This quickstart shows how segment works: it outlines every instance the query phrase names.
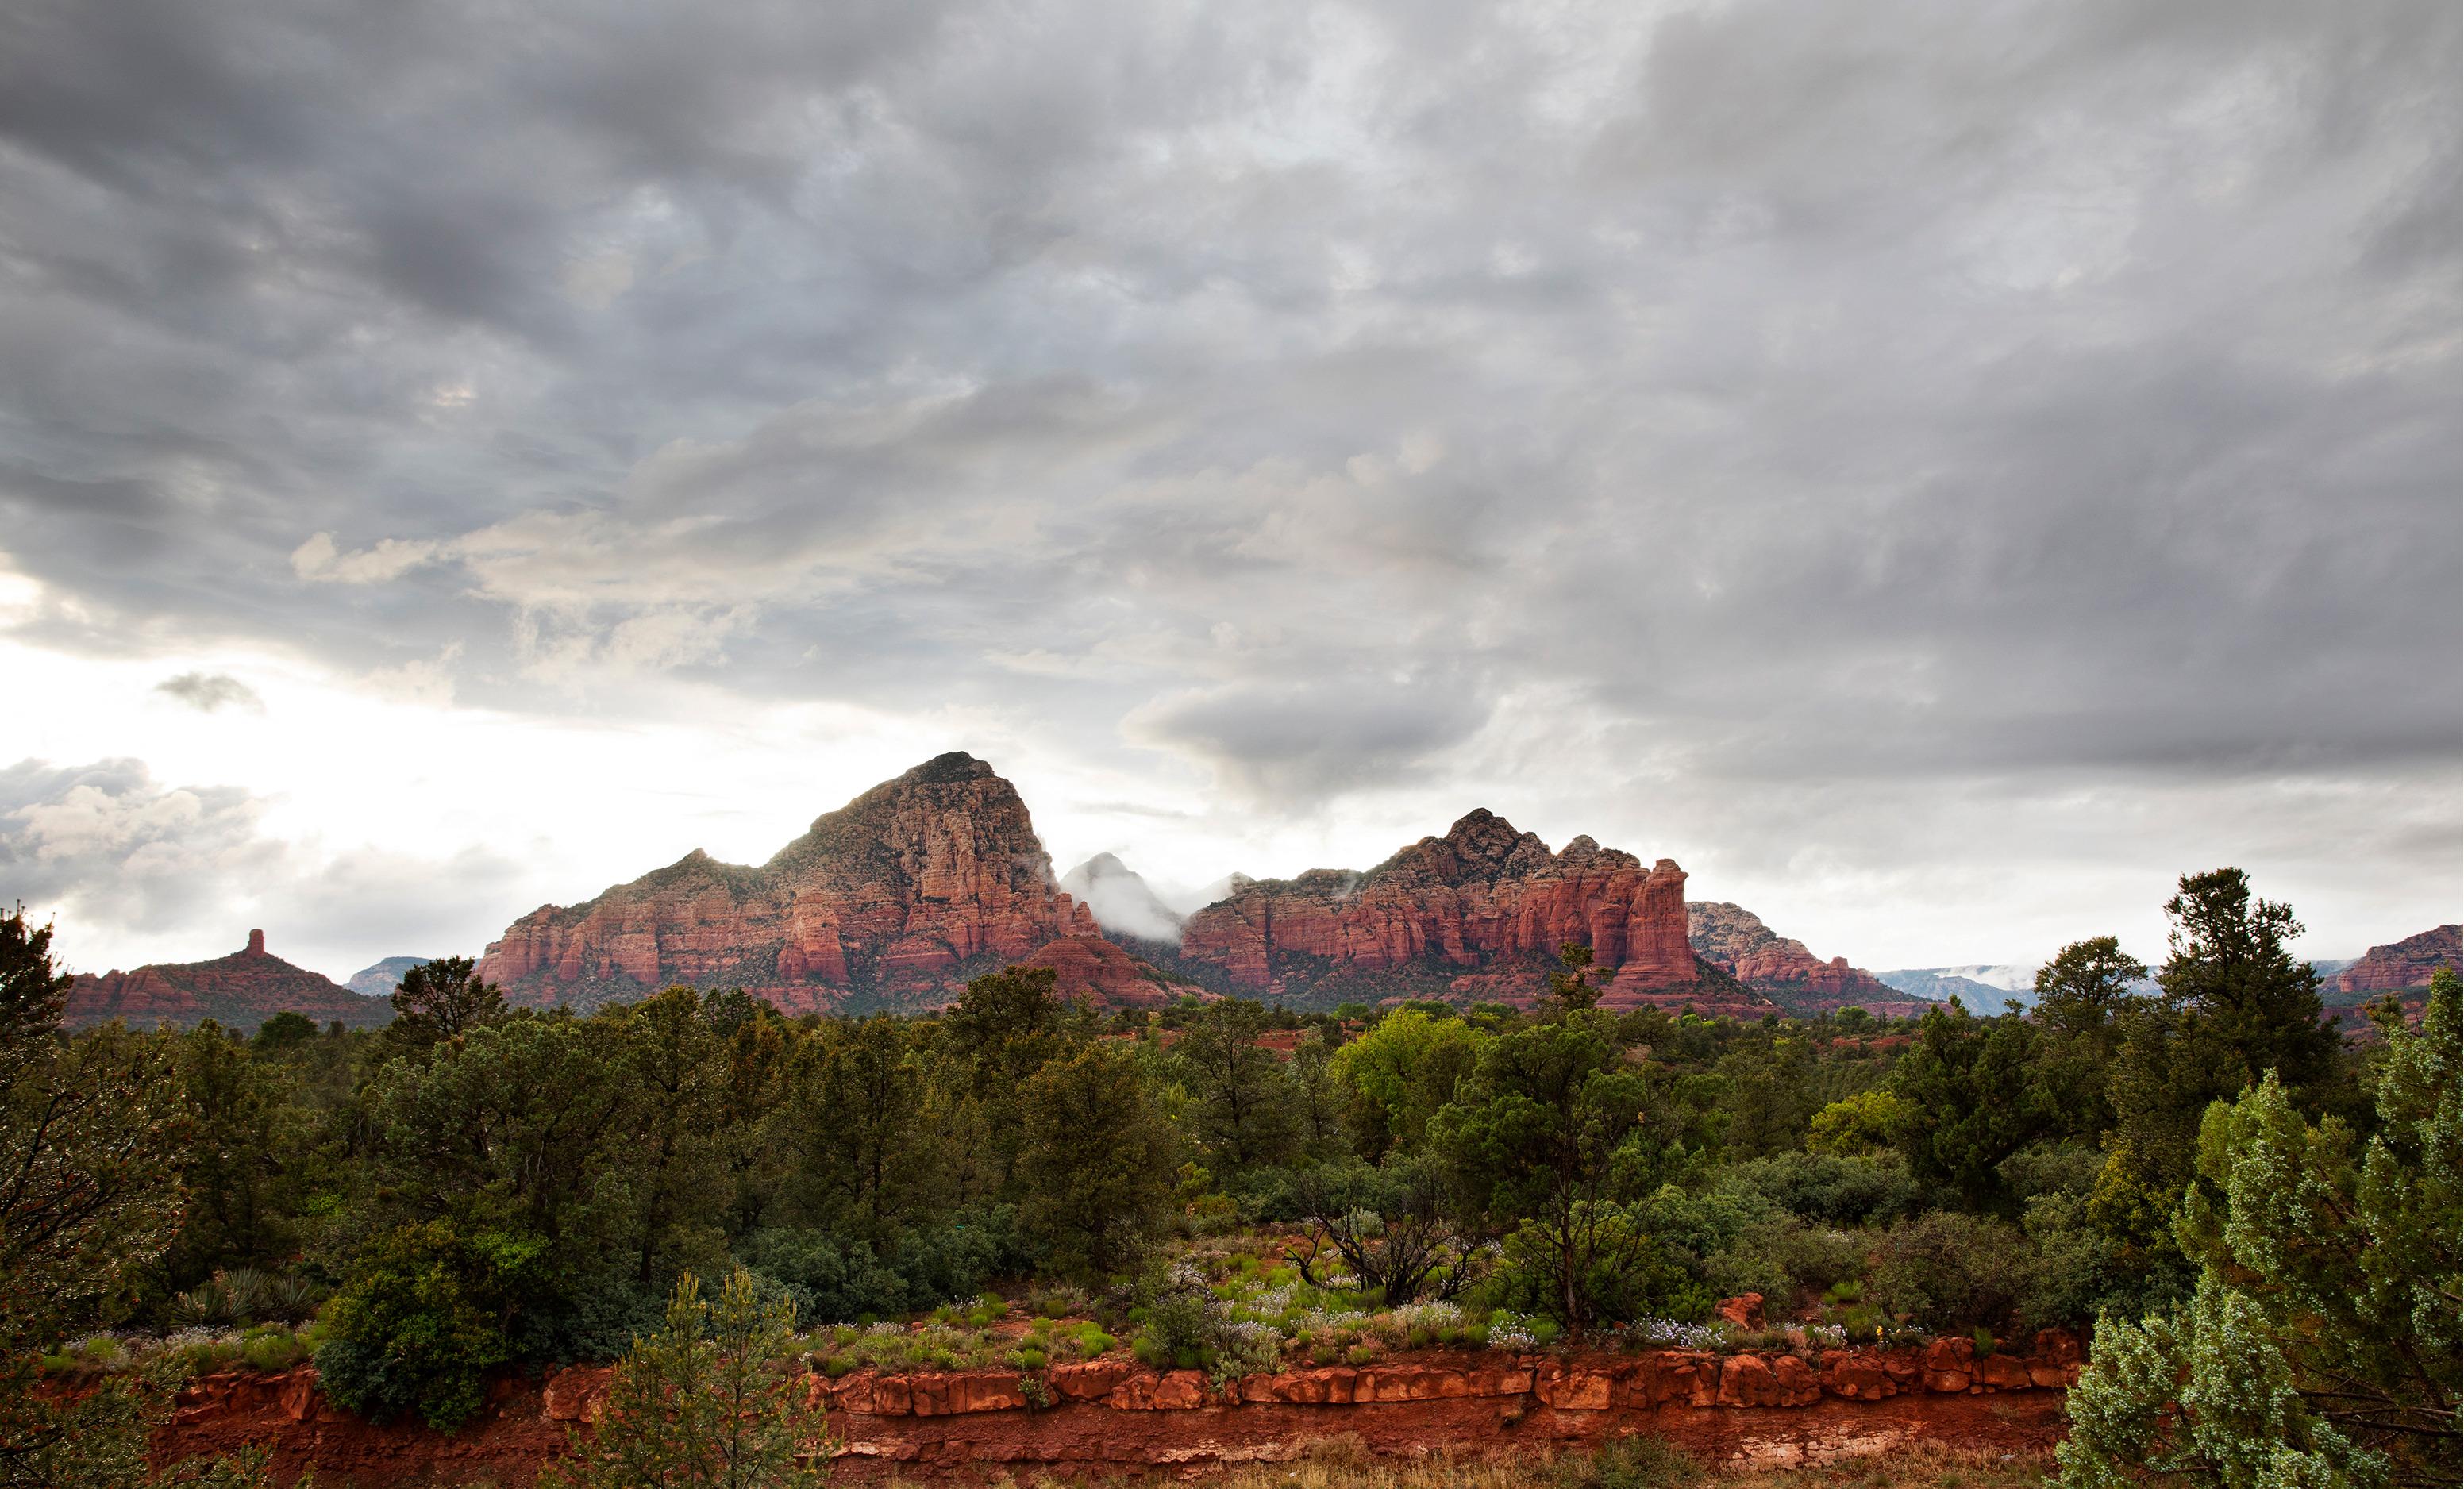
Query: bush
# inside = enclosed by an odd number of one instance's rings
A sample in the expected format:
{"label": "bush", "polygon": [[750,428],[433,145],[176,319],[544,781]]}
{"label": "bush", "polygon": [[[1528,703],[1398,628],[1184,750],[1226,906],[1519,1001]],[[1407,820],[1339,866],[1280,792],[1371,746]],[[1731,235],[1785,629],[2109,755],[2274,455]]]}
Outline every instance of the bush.
{"label": "bush", "polygon": [[441,1431],[452,1432],[481,1405],[485,1372],[514,1353],[499,1321],[545,1249],[535,1239],[487,1233],[465,1238],[444,1220],[389,1232],[363,1253],[357,1273],[334,1299],[327,1321],[331,1336],[316,1354],[322,1387],[337,1403],[380,1423],[413,1412]]}
{"label": "bush", "polygon": [[1923,1209],[1922,1190],[1898,1152],[1848,1155],[1787,1152],[1739,1165],[1722,1176],[1722,1187],[1752,1192],[1812,1225],[1845,1228],[1883,1224],[1911,1215]]}
{"label": "bush", "polygon": [[1709,1285],[1724,1296],[1757,1291],[1785,1310],[1788,1302],[1804,1290],[1819,1291],[1851,1282],[1863,1269],[1863,1247],[1856,1237],[1840,1232],[1807,1226],[1793,1215],[1783,1215],[1750,1224],[1731,1244],[1706,1259],[1703,1274]]}
{"label": "bush", "polygon": [[1893,1226],[1882,1239],[1872,1279],[1872,1296],[1885,1310],[1936,1332],[1965,1331],[1975,1325],[2001,1326],[2013,1320],[2016,1305],[2034,1287],[2038,1265],[2033,1250],[2018,1230],[2001,1222],[1951,1212],[1935,1212]]}

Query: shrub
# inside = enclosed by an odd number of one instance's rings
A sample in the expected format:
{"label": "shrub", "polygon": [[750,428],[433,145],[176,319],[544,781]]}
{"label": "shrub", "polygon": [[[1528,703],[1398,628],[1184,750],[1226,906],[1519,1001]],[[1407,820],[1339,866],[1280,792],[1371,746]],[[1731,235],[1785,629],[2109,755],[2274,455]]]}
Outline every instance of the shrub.
{"label": "shrub", "polygon": [[513,1349],[499,1321],[544,1249],[538,1240],[490,1232],[464,1238],[445,1221],[398,1228],[363,1252],[357,1273],[334,1299],[327,1323],[332,1335],[317,1352],[321,1385],[338,1403],[380,1423],[414,1412],[441,1431],[452,1432],[481,1405],[485,1371],[510,1358]]}
{"label": "shrub", "polygon": [[705,1302],[691,1272],[682,1275],[668,1305],[665,1328],[634,1345],[614,1371],[603,1421],[591,1436],[573,1434],[575,1478],[553,1466],[539,1480],[553,1489],[629,1489],[648,1484],[723,1484],[763,1489],[821,1483],[820,1470],[798,1456],[809,1446],[829,1447],[823,1414],[806,1407],[799,1385],[768,1364],[792,1339],[793,1306],[781,1299],[764,1303],[750,1274],[739,1267],[726,1281],[717,1299]]}
{"label": "shrub", "polygon": [[2018,1230],[2000,1222],[1950,1212],[1937,1212],[1893,1226],[1882,1239],[1872,1279],[1872,1296],[1888,1311],[1936,1332],[2006,1325],[2033,1285],[2036,1264],[2034,1252]]}
{"label": "shrub", "polygon": [[1721,1177],[1721,1187],[1752,1192],[1812,1225],[1847,1228],[1886,1223],[1917,1214],[1923,1208],[1922,1191],[1898,1152],[1853,1155],[1785,1152],[1737,1166]]}

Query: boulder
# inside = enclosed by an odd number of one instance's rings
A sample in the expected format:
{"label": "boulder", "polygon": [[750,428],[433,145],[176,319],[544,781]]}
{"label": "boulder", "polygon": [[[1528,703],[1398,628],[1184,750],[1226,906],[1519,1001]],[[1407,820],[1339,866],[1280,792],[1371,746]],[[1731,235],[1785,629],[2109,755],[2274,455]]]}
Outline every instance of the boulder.
{"label": "boulder", "polygon": [[1964,1337],[1935,1338],[1925,1345],[1923,1357],[1923,1380],[1927,1390],[1939,1393],[1966,1392],[1972,1383],[1973,1341]]}
{"label": "boulder", "polygon": [[613,1373],[609,1367],[576,1366],[555,1371],[547,1377],[542,1392],[542,1412],[549,1420],[597,1422],[604,1413],[605,1398]]}
{"label": "boulder", "polygon": [[1131,1374],[1103,1398],[1106,1406],[1117,1410],[1195,1410],[1205,1403],[1206,1377],[1198,1370],[1176,1370],[1159,1374]]}
{"label": "boulder", "polygon": [[1762,1330],[1766,1325],[1765,1297],[1758,1292],[1750,1292],[1722,1300],[1713,1310],[1715,1317],[1744,1330]]}

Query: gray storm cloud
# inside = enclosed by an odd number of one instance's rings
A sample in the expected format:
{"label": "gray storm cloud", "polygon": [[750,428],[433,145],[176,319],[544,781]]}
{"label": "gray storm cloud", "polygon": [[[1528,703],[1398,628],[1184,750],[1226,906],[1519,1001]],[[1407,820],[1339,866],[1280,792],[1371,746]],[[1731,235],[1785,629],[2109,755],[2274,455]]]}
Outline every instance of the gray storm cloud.
{"label": "gray storm cloud", "polygon": [[[1294,821],[1404,785],[1468,807],[1507,785],[1708,834],[1742,861],[1951,871],[1992,828],[2094,786],[2217,803],[2163,840],[2331,854],[2314,801],[2381,800],[2407,825],[2453,802],[2461,751],[2457,12],[2429,0],[1802,7],[957,4],[699,10],[559,2],[525,12],[517,45],[478,45],[503,18],[458,4],[342,15],[282,0],[30,1],[0,25],[0,551],[45,590],[17,631],[33,645],[106,652],[170,636],[296,647],[354,673],[437,677],[434,696],[527,716],[619,709],[624,678],[678,676],[747,698],[916,712],[957,702],[1025,720],[1056,755]],[[2406,871],[2452,887],[2455,850],[2404,827]],[[2118,818],[2112,854],[2158,851]],[[1972,810],[1912,841],[1945,799]]]}

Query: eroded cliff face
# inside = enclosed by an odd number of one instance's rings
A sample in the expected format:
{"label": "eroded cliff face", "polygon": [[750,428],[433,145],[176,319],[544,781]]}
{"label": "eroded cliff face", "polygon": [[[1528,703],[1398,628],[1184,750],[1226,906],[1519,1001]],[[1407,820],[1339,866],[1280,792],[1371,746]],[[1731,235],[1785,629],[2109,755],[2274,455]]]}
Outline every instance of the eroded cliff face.
{"label": "eroded cliff face", "polygon": [[1182,934],[1182,958],[1220,968],[1236,990],[1254,995],[1316,998],[1433,993],[1526,1002],[1544,989],[1546,973],[1566,941],[1588,944],[1617,1002],[1694,986],[1703,978],[1686,937],[1683,868],[1665,858],[1646,869],[1639,858],[1578,836],[1553,854],[1543,841],[1482,808],[1465,815],[1441,837],[1423,838],[1366,873],[1316,869],[1290,880],[1251,881],[1189,918]]}
{"label": "eroded cliff face", "polygon": [[[803,1379],[810,1403],[828,1408],[833,1476],[862,1483],[920,1478],[978,1482],[1002,1472],[1104,1478],[1300,1458],[1332,1434],[1348,1435],[1361,1453],[1410,1459],[1438,1447],[1528,1455],[1535,1476],[1552,1456],[1646,1433],[1714,1465],[1740,1469],[1839,1465],[1931,1439],[2009,1453],[2042,1453],[2060,1435],[2066,1390],[2079,1375],[2079,1341],[2056,1330],[1980,1357],[1965,1337],[1910,1348],[1717,1354],[1681,1350],[1546,1356],[1433,1353],[1363,1367],[1296,1368],[1214,1386],[1199,1370],[1155,1371],[1118,1357],[1054,1366],[1038,1377],[1010,1370]],[[311,1472],[363,1485],[530,1484],[549,1463],[565,1461],[604,1417],[610,1369],[577,1366],[538,1382],[508,1376],[494,1381],[480,1414],[450,1438],[411,1420],[373,1425],[325,1400],[313,1368],[268,1375],[234,1370],[190,1382],[152,1443],[158,1464],[253,1446],[268,1453],[277,1480]]]}
{"label": "eroded cliff face", "polygon": [[1808,1014],[1853,1004],[1896,1017],[1932,1007],[1928,1001],[1911,998],[1839,956],[1826,962],[1813,954],[1800,941],[1780,936],[1750,911],[1727,902],[1696,902],[1685,906],[1691,943],[1697,952],[1742,982],[1778,999],[1792,1012]]}
{"label": "eroded cliff face", "polygon": [[2392,943],[2371,948],[2367,953],[2335,978],[2338,991],[2347,994],[2407,991],[2427,986],[2437,967],[2464,968],[2464,924],[2451,924]]}
{"label": "eroded cliff face", "polygon": [[[1098,935],[1093,915],[1054,885],[1049,860],[1016,788],[973,755],[954,752],[925,763],[814,821],[809,830],[759,868],[721,864],[700,851],[577,907],[545,906],[519,920],[489,947],[478,971],[518,1003],[595,1002],[634,997],[671,983],[743,988],[791,1012],[943,1002],[967,976],[1030,956],[1061,938]],[[1090,984],[1070,985],[1065,972],[1063,995],[1102,993]]]}
{"label": "eroded cliff face", "polygon": [[141,1030],[167,1024],[187,1028],[210,1018],[229,1028],[250,1034],[275,1012],[297,1012],[322,1024],[338,1020],[352,1028],[378,1027],[391,1020],[392,1009],[388,998],[364,996],[266,952],[262,931],[251,931],[247,949],[216,959],[189,964],[152,964],[130,971],[78,975],[73,980],[63,1019],[70,1029],[92,1027],[117,1018]]}

